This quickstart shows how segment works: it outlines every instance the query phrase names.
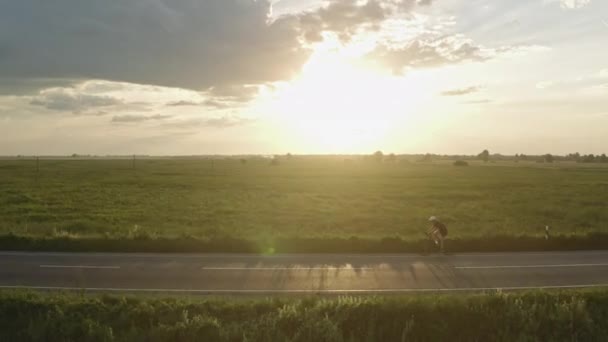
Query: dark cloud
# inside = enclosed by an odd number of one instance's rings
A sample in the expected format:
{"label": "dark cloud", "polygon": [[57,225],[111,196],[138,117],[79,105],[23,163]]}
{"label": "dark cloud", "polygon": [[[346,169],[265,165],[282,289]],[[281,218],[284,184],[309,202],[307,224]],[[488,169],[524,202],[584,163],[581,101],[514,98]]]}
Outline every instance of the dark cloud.
{"label": "dark cloud", "polygon": [[231,102],[227,102],[219,100],[209,99],[205,101],[204,101],[203,105],[207,107],[213,108],[216,109],[225,109],[232,108],[235,104]]}
{"label": "dark cloud", "polygon": [[148,116],[144,115],[123,115],[113,116],[111,121],[117,123],[135,123],[148,121],[153,120],[163,120],[168,119],[173,117],[171,115],[167,115],[155,114],[157,115],[152,115]]}
{"label": "dark cloud", "polygon": [[51,110],[60,111],[79,112],[94,108],[114,106],[123,104],[122,100],[112,97],[86,94],[75,91],[71,88],[51,88],[41,91],[38,96],[33,97],[30,103],[32,105],[44,107]]}
{"label": "dark cloud", "polygon": [[[28,79],[12,77],[11,78],[5,77],[0,77],[0,95],[11,95],[24,96],[37,94],[44,89],[54,87],[69,87],[77,82],[73,80],[63,79],[42,79],[32,78]],[[2,64],[1,60],[0,64]]]}
{"label": "dark cloud", "polygon": [[204,102],[187,101],[183,100],[182,101],[178,101],[172,102],[167,103],[166,106],[171,107],[190,106],[200,106],[204,104]]}
{"label": "dark cloud", "polygon": [[463,88],[449,90],[441,92],[442,97],[443,96],[460,96],[475,93],[481,90],[481,87],[477,86],[473,86],[469,87]]}
{"label": "dark cloud", "polygon": [[206,95],[214,99],[232,102],[248,102],[254,98],[259,94],[259,86],[235,85],[230,86],[218,86],[210,88],[206,93]]}
{"label": "dark cloud", "polygon": [[229,84],[254,84],[287,79],[297,72],[308,57],[310,51],[302,47],[299,40],[299,29],[289,20],[267,21],[271,5],[265,1],[241,0],[176,0],[172,1],[150,0],[125,0],[110,4],[95,1],[61,0],[50,2],[34,0],[0,2],[0,45],[4,48],[0,62],[0,75],[12,78],[60,78],[101,79],[187,88],[200,89]]}
{"label": "dark cloud", "polygon": [[[259,84],[291,79],[307,60],[312,51],[301,43],[321,40],[323,31],[334,32],[343,39],[347,39],[361,28],[378,29],[380,23],[392,14],[410,10],[417,5],[429,5],[430,0],[370,0],[361,5],[357,0],[334,0],[316,10],[270,19],[271,5],[267,0],[127,0],[109,3],[97,1],[65,0],[46,1],[32,0],[0,1],[0,76],[13,79],[98,79],[203,90],[212,87],[222,88],[230,85]],[[100,84],[91,86],[106,87]]]}

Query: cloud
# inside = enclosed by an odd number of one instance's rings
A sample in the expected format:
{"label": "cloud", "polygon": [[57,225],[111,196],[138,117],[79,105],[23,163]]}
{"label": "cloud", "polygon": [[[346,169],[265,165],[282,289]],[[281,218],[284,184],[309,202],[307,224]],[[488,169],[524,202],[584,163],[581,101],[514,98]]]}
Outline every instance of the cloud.
{"label": "cloud", "polygon": [[333,0],[325,3],[325,5],[312,11],[289,16],[286,17],[297,22],[304,38],[309,42],[313,42],[322,41],[322,32],[330,32],[336,34],[343,42],[347,42],[359,31],[363,30],[372,31],[376,31],[380,28],[380,24],[390,17],[397,14],[410,12],[417,6],[430,6],[433,0],[368,0],[364,2],[357,0]]}
{"label": "cloud", "polygon": [[443,96],[459,96],[471,94],[477,92],[481,90],[481,87],[477,86],[472,86],[470,87],[462,88],[449,90],[441,92],[442,97]]}
{"label": "cloud", "polygon": [[122,100],[108,96],[101,96],[82,93],[73,88],[52,88],[41,91],[37,96],[33,97],[30,103],[32,105],[45,107],[46,109],[58,111],[66,111],[78,113],[93,108],[114,106],[123,104]]}
{"label": "cloud", "polygon": [[251,123],[254,120],[244,118],[228,116],[223,116],[225,117],[211,118],[200,121],[203,126],[212,127],[224,128],[229,127],[238,126]]}
{"label": "cloud", "polygon": [[125,0],[108,5],[93,1],[65,0],[42,3],[36,0],[22,0],[14,2],[3,2],[0,14],[0,44],[4,51],[0,59],[0,74],[9,78],[39,78],[101,79],[202,90],[214,86],[234,84],[255,84],[288,79],[296,73],[309,56],[310,50],[301,45],[299,29],[294,21],[281,18],[269,23],[270,3],[266,1],[240,0],[179,0],[173,1],[143,0]]}
{"label": "cloud", "polygon": [[258,95],[259,91],[259,87],[254,85],[232,85],[230,86],[218,86],[210,88],[205,94],[206,95],[217,100],[220,100],[232,102],[248,102]]}
{"label": "cloud", "polygon": [[221,110],[221,109],[225,109],[234,108],[235,105],[239,105],[233,103],[221,101],[222,100],[207,99],[209,100],[204,101],[203,106],[211,108]]}
{"label": "cloud", "polygon": [[136,123],[148,121],[153,120],[163,120],[168,119],[173,117],[170,115],[164,115],[158,114],[149,116],[141,115],[134,115],[130,114],[128,115],[123,115],[113,116],[111,121],[115,123]]}
{"label": "cloud", "polygon": [[550,81],[541,81],[536,84],[536,88],[539,89],[546,89],[554,86],[555,84],[554,82]]}
{"label": "cloud", "polygon": [[64,0],[42,3],[37,0],[21,0],[10,2],[4,2],[0,11],[0,76],[15,79],[98,79],[201,90],[216,87],[249,84],[261,84],[288,80],[298,73],[312,52],[308,43],[321,40],[323,32],[333,32],[345,41],[360,30],[377,30],[382,22],[391,16],[412,11],[417,6],[430,5],[430,0],[369,0],[363,3],[358,0],[332,0],[313,10],[272,18],[270,0],[178,0],[172,1],[150,0],[124,0],[109,5],[94,1]]}
{"label": "cloud", "polygon": [[170,102],[165,105],[168,107],[193,107],[202,106],[217,109],[237,108],[246,104],[255,98],[259,93],[259,86],[243,85],[234,86],[212,87],[203,92],[200,93],[200,96],[206,99],[202,101],[182,100]]}
{"label": "cloud", "polygon": [[450,64],[456,64],[467,61],[482,61],[490,58],[493,51],[489,50],[485,51],[479,46],[475,45],[469,40],[459,36],[433,36],[423,35],[412,40],[401,46],[392,46],[386,43],[378,45],[366,58],[379,63],[390,68],[396,73],[401,73],[405,67],[418,68],[427,68],[438,67]]}
{"label": "cloud", "polygon": [[330,32],[337,33],[340,38],[344,41],[348,41],[355,32],[360,28],[364,26],[373,27],[387,18],[389,10],[383,7],[379,1],[371,0],[360,6],[356,0],[342,0],[340,1],[331,1],[324,7],[319,8],[314,12],[307,13],[297,16],[299,23],[303,30],[305,38],[309,41],[318,41],[322,40],[322,32]]}
{"label": "cloud", "polygon": [[244,125],[254,122],[254,120],[249,118],[245,118],[234,115],[224,115],[226,116],[221,116],[205,118],[194,118],[177,121],[169,122],[162,125],[166,128],[183,129],[193,129],[203,127],[221,128],[225,128]]}
{"label": "cloud", "polygon": [[591,3],[591,0],[544,0],[545,5],[546,4],[555,3],[559,3],[561,8],[566,9],[579,9],[585,7]]}
{"label": "cloud", "polygon": [[41,90],[54,87],[68,87],[77,82],[75,80],[65,79],[43,79],[33,78],[27,79],[11,77],[0,77],[0,96],[5,95],[14,95],[21,96],[34,95],[38,94]]}
{"label": "cloud", "polygon": [[600,83],[602,84],[598,84],[594,86],[590,87],[591,89],[604,90],[608,90],[608,83]]}
{"label": "cloud", "polygon": [[129,114],[141,114],[155,110],[159,110],[163,107],[196,106],[202,106],[205,100],[204,93],[183,89],[98,80],[89,80],[74,83],[67,87],[53,87],[40,90],[38,94],[33,96],[15,96],[31,105],[58,111],[69,111],[80,114],[95,115],[101,111],[106,112],[125,112]]}
{"label": "cloud", "polygon": [[478,100],[474,100],[464,101],[461,103],[466,104],[485,104],[492,103],[493,101],[489,99],[480,99]]}
{"label": "cloud", "polygon": [[181,101],[175,101],[167,103],[166,106],[171,107],[191,106],[200,106],[204,104],[204,102],[200,102],[184,100],[179,100]]}
{"label": "cloud", "polygon": [[573,91],[594,90],[604,89],[608,78],[608,69],[603,69],[598,72],[582,75],[574,79],[565,79],[549,81],[541,81],[536,84],[536,89],[548,89],[550,88],[554,91],[568,93],[572,93]]}
{"label": "cloud", "polygon": [[592,0],[561,0],[560,3],[562,8],[569,9],[577,9],[582,8],[590,4]]}

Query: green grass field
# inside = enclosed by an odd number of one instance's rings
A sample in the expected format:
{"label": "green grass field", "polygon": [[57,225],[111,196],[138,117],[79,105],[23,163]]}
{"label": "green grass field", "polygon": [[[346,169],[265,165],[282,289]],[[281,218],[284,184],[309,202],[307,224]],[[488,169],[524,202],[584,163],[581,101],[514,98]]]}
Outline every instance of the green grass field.
{"label": "green grass field", "polygon": [[312,239],[323,240],[356,238],[374,240],[396,237],[408,242],[422,239],[429,215],[437,215],[449,226],[449,239],[460,240],[488,239],[496,236],[542,238],[545,226],[549,224],[553,235],[580,237],[595,233],[608,233],[608,168],[600,164],[586,165],[571,163],[548,164],[503,162],[489,163],[473,162],[469,167],[455,167],[448,161],[432,163],[402,162],[379,164],[369,160],[339,157],[293,157],[273,166],[268,160],[252,159],[243,164],[240,160],[168,159],[138,159],[133,169],[131,159],[41,160],[38,173],[35,160],[0,160],[0,234],[8,234],[12,237],[49,238],[137,238],[144,239],[167,238],[233,239],[267,243],[279,239]]}
{"label": "green grass field", "polygon": [[179,298],[84,295],[65,293],[40,294],[25,292],[0,292],[0,341],[127,341],[131,342],[142,341],[261,341],[313,341],[340,342],[375,341],[605,341],[608,333],[608,292],[604,289],[592,290],[471,294],[419,295],[388,297],[346,297],[324,298],[314,297],[234,298]]}

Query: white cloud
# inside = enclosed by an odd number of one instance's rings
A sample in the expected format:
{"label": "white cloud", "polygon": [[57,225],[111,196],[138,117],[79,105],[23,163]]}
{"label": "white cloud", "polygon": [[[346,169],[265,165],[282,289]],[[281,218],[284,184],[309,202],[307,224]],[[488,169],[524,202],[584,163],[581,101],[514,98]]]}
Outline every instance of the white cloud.
{"label": "white cloud", "polygon": [[578,9],[586,6],[590,4],[592,0],[561,0],[561,6],[562,8],[571,9]]}
{"label": "white cloud", "polygon": [[554,86],[555,84],[554,82],[550,81],[541,81],[536,84],[536,88],[539,89],[546,89]]}
{"label": "white cloud", "polygon": [[561,8],[568,9],[579,9],[584,7],[590,4],[592,0],[544,0],[544,3],[559,3],[561,7]]}
{"label": "white cloud", "polygon": [[71,112],[82,114],[93,114],[110,111],[147,112],[165,105],[178,106],[187,103],[202,103],[204,94],[190,90],[128,83],[99,80],[90,80],[73,84],[67,87],[53,87],[40,90],[38,94],[33,96],[21,96],[21,98],[28,99],[31,105],[45,108],[49,110]]}
{"label": "white cloud", "polygon": [[446,96],[461,96],[479,92],[482,88],[478,86],[471,86],[464,88],[452,89],[441,92],[441,95]]}

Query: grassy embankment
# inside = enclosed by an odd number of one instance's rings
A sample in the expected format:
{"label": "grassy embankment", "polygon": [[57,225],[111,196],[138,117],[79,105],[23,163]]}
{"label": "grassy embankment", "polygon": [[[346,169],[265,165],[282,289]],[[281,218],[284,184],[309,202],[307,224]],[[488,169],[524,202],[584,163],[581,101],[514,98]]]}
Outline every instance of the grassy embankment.
{"label": "grassy embankment", "polygon": [[[341,157],[296,157],[282,160],[278,166],[270,166],[268,160],[250,160],[244,164],[237,160],[155,159],[137,160],[133,169],[131,160],[41,160],[39,173],[34,160],[0,160],[0,249],[111,251],[234,252],[385,252],[421,251],[427,216],[439,215],[450,228],[448,248],[453,251],[555,250],[608,248],[608,168],[599,165],[516,163],[473,163],[468,167],[455,167],[448,163],[430,163],[402,162],[378,164],[368,160],[345,160]],[[545,241],[543,227],[551,226],[552,239]]]}
{"label": "grassy embankment", "polygon": [[389,297],[287,298],[252,299],[244,298],[185,298],[100,296],[69,294],[46,294],[23,292],[0,292],[0,341],[254,341],[510,341],[604,341],[608,335],[608,290],[575,291],[440,295],[420,295]]}

